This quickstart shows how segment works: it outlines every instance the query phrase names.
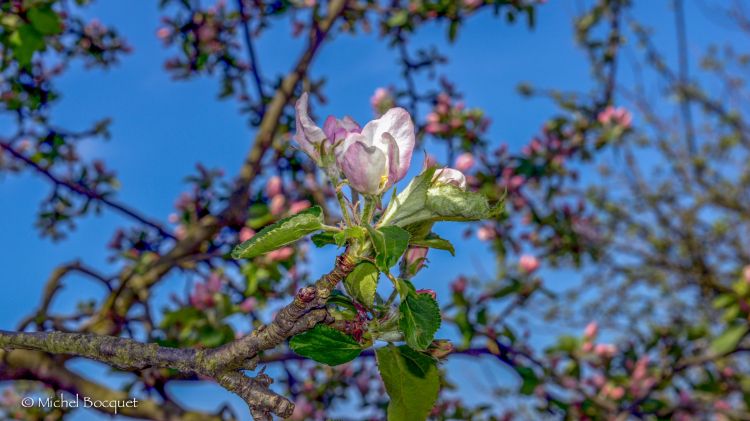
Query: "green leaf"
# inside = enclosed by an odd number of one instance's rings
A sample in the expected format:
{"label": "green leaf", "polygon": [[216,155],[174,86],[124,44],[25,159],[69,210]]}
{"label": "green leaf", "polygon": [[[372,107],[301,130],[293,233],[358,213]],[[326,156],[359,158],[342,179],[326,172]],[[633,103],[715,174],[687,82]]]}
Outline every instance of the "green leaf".
{"label": "green leaf", "polygon": [[397,347],[390,345],[376,350],[376,357],[380,373],[390,400],[387,411],[387,420],[392,421],[413,421],[426,420],[433,407],[438,395],[440,382],[437,366],[434,359],[404,346]]}
{"label": "green leaf", "polygon": [[491,208],[485,196],[479,193],[471,192],[466,192],[455,186],[446,184],[441,184],[430,188],[427,193],[426,206],[437,215],[436,220],[466,221],[486,219],[496,215],[501,208]]}
{"label": "green leaf", "polygon": [[310,208],[265,227],[249,240],[235,247],[232,253],[232,257],[236,259],[245,258],[252,258],[280,248],[284,246],[295,242],[307,235],[321,229],[323,225],[323,219],[322,210],[318,205]]}
{"label": "green leaf", "polygon": [[52,35],[59,34],[62,29],[59,17],[50,7],[34,7],[29,10],[27,16],[34,28],[40,33],[46,35]]}
{"label": "green leaf", "polygon": [[405,189],[390,201],[380,221],[380,225],[395,225],[403,227],[410,224],[422,221],[431,220],[434,215],[425,205],[427,197],[427,191],[433,184],[432,179],[436,170],[435,167],[430,167],[417,176],[409,183]]}
{"label": "green leaf", "polygon": [[42,35],[31,25],[25,24],[11,34],[9,40],[13,50],[14,55],[19,64],[24,67],[30,65],[34,52],[42,50],[46,47]]}
{"label": "green leaf", "polygon": [[406,250],[409,244],[410,234],[404,229],[394,226],[386,226],[376,230],[376,229],[367,226],[374,247],[377,253],[375,261],[377,266],[381,271],[386,272],[391,267],[395,265]]}
{"label": "green leaf", "polygon": [[455,250],[451,242],[445,239],[444,239],[433,233],[430,233],[426,238],[419,240],[412,240],[409,244],[416,246],[426,247],[448,251],[455,256]]}
{"label": "green leaf", "polygon": [[468,221],[486,219],[497,215],[503,210],[502,201],[495,207],[490,206],[487,199],[483,194],[465,191],[455,185],[433,182],[435,167],[428,169],[413,179],[403,192],[391,200],[379,223],[381,225],[394,225],[402,227],[415,226],[423,227],[425,223],[441,221]]}
{"label": "green leaf", "polygon": [[314,360],[318,362],[332,366],[343,364],[354,359],[361,353],[362,349],[359,343],[350,336],[329,326],[318,324],[313,329],[298,335],[294,336],[289,343],[291,350],[300,355]]}
{"label": "green leaf", "polygon": [[418,350],[426,350],[432,341],[441,323],[440,311],[438,303],[428,294],[420,294],[410,293],[402,301],[399,308],[400,312],[399,326],[404,335],[406,343],[411,347]]}
{"label": "green leaf", "polygon": [[379,272],[376,266],[369,262],[363,262],[355,267],[353,271],[346,277],[344,284],[348,292],[361,303],[369,307],[373,306],[379,276]]}
{"label": "green leaf", "polygon": [[340,247],[344,245],[349,239],[363,240],[367,234],[367,230],[365,228],[358,226],[352,226],[354,227],[349,227],[341,231],[334,234],[333,238],[336,244]]}
{"label": "green leaf", "polygon": [[327,231],[323,231],[325,232],[320,232],[310,237],[314,245],[319,248],[331,244],[335,244],[334,233]]}
{"label": "green leaf", "polygon": [[729,327],[718,337],[711,343],[711,351],[716,354],[722,355],[732,351],[736,348],[738,344],[748,331],[750,328],[746,322]]}
{"label": "green leaf", "polygon": [[541,382],[537,376],[533,369],[526,367],[520,366],[515,368],[522,379],[522,384],[520,389],[520,393],[524,395],[531,395],[537,387]]}

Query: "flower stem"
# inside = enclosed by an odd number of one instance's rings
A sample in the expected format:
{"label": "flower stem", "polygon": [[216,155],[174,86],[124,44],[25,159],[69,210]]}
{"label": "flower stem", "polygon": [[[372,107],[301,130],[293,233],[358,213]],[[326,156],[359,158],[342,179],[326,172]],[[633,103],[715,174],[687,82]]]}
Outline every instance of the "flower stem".
{"label": "flower stem", "polygon": [[352,226],[352,223],[350,215],[348,211],[346,203],[345,198],[341,189],[342,185],[336,186],[336,194],[339,204],[341,208],[343,218],[347,226]]}
{"label": "flower stem", "polygon": [[365,202],[362,217],[362,224],[370,224],[371,221],[374,214],[375,206],[375,199],[371,196],[367,195],[365,198]]}

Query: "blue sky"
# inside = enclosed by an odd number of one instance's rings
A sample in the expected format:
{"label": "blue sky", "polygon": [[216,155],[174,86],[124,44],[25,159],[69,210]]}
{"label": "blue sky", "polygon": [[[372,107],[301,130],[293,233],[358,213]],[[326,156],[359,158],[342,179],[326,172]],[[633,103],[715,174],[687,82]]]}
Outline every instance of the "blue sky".
{"label": "blue sky", "polygon": [[[183,178],[200,162],[209,167],[222,167],[233,175],[250,144],[252,133],[233,101],[217,101],[217,81],[206,78],[176,83],[163,71],[163,60],[169,55],[155,35],[161,16],[154,2],[98,2],[85,13],[117,28],[135,49],[121,64],[107,71],[90,71],[77,64],[57,83],[63,94],[53,116],[59,126],[81,129],[100,118],[113,117],[112,141],[87,143],[83,150],[88,158],[103,158],[117,173],[122,185],[118,198],[140,209],[146,214],[165,221],[177,196],[184,188]],[[418,32],[415,45],[440,44],[450,61],[438,71],[456,82],[468,105],[484,108],[492,119],[490,138],[516,149],[525,144],[555,110],[548,101],[520,99],[514,88],[521,81],[532,81],[535,85],[582,91],[590,85],[590,74],[583,53],[574,46],[571,21],[579,10],[577,1],[552,0],[538,11],[537,27],[531,30],[521,23],[510,25],[486,13],[470,18],[454,44],[448,45],[443,27],[429,26]],[[38,237],[33,225],[39,201],[49,192],[49,186],[34,174],[0,176],[0,231],[2,238],[0,261],[7,293],[0,295],[0,329],[11,329],[38,304],[45,280],[56,265],[79,258],[109,274],[106,245],[116,227],[129,225],[129,221],[112,212],[78,221],[78,229],[63,242],[57,244]],[[313,76],[327,76],[326,91],[330,102],[316,114],[349,114],[362,123],[372,117],[368,98],[377,87],[400,82],[395,54],[373,36],[356,37],[342,36],[324,48],[314,64]],[[485,276],[493,274],[493,258],[485,246],[473,240],[463,240],[460,228],[445,226],[436,229],[458,245],[456,258],[434,254],[430,267],[416,278],[417,287],[434,288],[440,297],[448,294],[448,284],[460,272]],[[287,22],[277,22],[278,28],[266,33],[257,43],[262,69],[267,78],[284,73],[302,49],[302,39],[290,39]],[[493,383],[487,377],[503,382],[511,377],[497,362],[477,362],[458,358],[447,365],[452,379],[469,379],[461,392],[473,402],[487,401],[480,392]],[[728,40],[733,35],[703,15],[710,8],[702,2],[686,2],[691,54],[697,55],[710,40]],[[658,28],[655,42],[667,51],[675,48],[670,2],[641,2],[633,16]],[[226,395],[214,385],[186,385],[172,390],[183,400],[198,408],[214,408]],[[85,279],[69,277],[66,290],[54,304],[63,313],[72,310],[82,291],[95,297],[104,292]],[[570,271],[545,272],[550,287],[569,285],[577,277]],[[184,285],[185,279],[172,275],[156,291],[161,296]],[[312,272],[322,272],[330,265],[330,252],[313,255]],[[107,371],[87,362],[77,368],[102,375]],[[97,419],[96,415],[81,410],[75,420]],[[13,130],[4,121],[0,119],[0,134]],[[229,397],[233,405],[242,406],[238,398]],[[540,332],[542,340],[551,338],[548,332]],[[626,81],[630,76],[625,68],[622,76]]]}

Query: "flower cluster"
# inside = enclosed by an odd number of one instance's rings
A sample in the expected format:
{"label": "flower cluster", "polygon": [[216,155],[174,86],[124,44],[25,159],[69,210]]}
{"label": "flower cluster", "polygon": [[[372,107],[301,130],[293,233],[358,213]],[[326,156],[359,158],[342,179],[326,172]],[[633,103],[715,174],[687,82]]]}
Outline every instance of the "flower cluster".
{"label": "flower cluster", "polygon": [[433,110],[426,117],[427,125],[423,128],[427,133],[442,139],[452,139],[456,138],[460,139],[465,149],[471,149],[476,143],[481,142],[481,138],[486,132],[490,124],[490,120],[484,116],[484,112],[480,108],[467,109],[464,103],[459,101],[454,103],[449,95],[445,93],[441,93],[437,97]]}

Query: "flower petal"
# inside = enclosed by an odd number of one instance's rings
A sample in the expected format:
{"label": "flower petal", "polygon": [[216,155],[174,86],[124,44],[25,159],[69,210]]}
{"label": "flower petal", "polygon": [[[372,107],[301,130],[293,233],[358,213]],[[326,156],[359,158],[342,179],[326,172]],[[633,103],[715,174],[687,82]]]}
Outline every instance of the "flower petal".
{"label": "flower petal", "polygon": [[379,193],[381,184],[383,177],[387,175],[387,159],[384,153],[378,147],[367,145],[359,134],[351,134],[347,137],[347,141],[354,139],[342,153],[341,168],[347,179],[351,187],[363,194],[369,194],[374,195]]}
{"label": "flower petal", "polygon": [[398,144],[390,133],[383,133],[383,142],[387,145],[388,169],[388,181],[384,188],[385,189],[389,188],[401,178],[398,177],[400,158]]}
{"label": "flower petal", "polygon": [[463,190],[466,190],[467,184],[466,178],[464,174],[460,171],[452,168],[445,167],[436,171],[433,177],[433,181],[438,183],[449,184],[456,186]]}
{"label": "flower petal", "polygon": [[297,142],[300,146],[309,156],[317,161],[319,160],[319,144],[327,138],[323,130],[317,126],[308,114],[308,95],[305,91],[301,96],[296,103],[295,107],[296,111],[296,127],[297,131],[294,137]]}
{"label": "flower petal", "polygon": [[392,108],[379,119],[373,120],[366,124],[361,133],[366,137],[382,144],[382,150],[387,150],[387,146],[383,142],[383,133],[389,133],[398,145],[399,155],[399,162],[398,169],[394,183],[402,179],[406,174],[410,166],[413,151],[415,143],[415,130],[411,117],[407,111],[402,108]]}

